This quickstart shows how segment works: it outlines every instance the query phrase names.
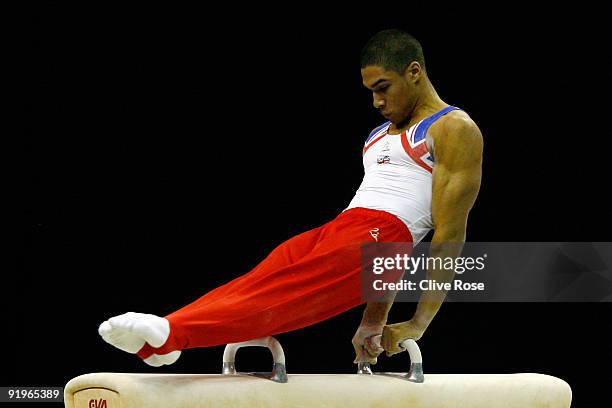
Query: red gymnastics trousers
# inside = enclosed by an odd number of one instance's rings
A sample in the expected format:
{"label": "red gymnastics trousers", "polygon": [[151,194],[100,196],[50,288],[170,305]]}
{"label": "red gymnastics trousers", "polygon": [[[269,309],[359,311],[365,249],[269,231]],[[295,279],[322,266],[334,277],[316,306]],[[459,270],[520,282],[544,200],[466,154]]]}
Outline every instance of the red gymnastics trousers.
{"label": "red gymnastics trousers", "polygon": [[361,264],[361,244],[376,242],[412,242],[411,234],[405,224],[392,214],[382,211],[363,208],[351,208],[322,226],[295,236],[277,247],[251,271],[209,292],[192,303],[166,316],[170,324],[170,334],[165,344],[158,348],[154,348],[147,344],[137,353],[143,360],[154,353],[161,355],[177,350],[235,343],[295,330],[323,321],[362,304],[360,272]]}

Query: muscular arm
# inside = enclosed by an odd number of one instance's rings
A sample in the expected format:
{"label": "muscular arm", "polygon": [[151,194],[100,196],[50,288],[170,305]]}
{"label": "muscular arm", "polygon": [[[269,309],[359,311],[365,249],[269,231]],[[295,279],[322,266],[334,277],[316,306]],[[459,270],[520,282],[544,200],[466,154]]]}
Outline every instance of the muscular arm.
{"label": "muscular arm", "polygon": [[[430,257],[456,257],[460,255],[462,244],[465,240],[468,215],[476,199],[480,186],[483,142],[481,132],[469,118],[448,119],[443,128],[443,133],[434,139],[436,148],[435,152],[436,162],[433,173],[432,214],[435,231],[431,242]],[[422,294],[413,319],[415,323],[425,329],[434,317],[446,295],[446,291],[427,291]],[[442,282],[451,282],[454,276],[454,270],[434,269],[428,271],[427,278]]]}
{"label": "muscular arm", "polygon": [[[477,126],[468,117],[457,116],[448,118],[432,136],[435,143],[435,158],[436,162],[433,173],[432,214],[435,231],[432,239],[430,253],[430,257],[458,257],[465,239],[468,215],[475,201],[480,187],[483,143],[482,136]],[[426,291],[421,295],[414,317],[409,321],[385,326],[382,344],[389,355],[399,352],[398,343],[406,338],[418,339],[429,325],[439,309],[446,295],[446,291]],[[454,275],[454,270],[432,269],[427,271],[427,279],[434,279],[438,282],[452,282]]]}

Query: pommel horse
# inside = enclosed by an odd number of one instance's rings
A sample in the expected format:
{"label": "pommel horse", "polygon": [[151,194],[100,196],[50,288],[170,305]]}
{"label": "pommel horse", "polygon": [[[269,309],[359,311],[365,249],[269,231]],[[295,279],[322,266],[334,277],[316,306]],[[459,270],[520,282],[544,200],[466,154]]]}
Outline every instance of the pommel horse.
{"label": "pommel horse", "polygon": [[[64,390],[65,408],[185,408],[208,407],[335,407],[436,408],[467,407],[476,408],[570,408],[572,396],[571,388],[565,381],[549,375],[530,373],[508,374],[424,374],[421,353],[416,341],[409,339],[400,344],[410,355],[410,367],[407,373],[373,372],[368,363],[358,363],[358,374],[287,374],[285,355],[280,343],[272,336],[244,342],[229,344],[224,348],[222,374],[146,374],[124,373],[92,373],[79,376],[69,381]],[[272,353],[273,363],[272,372],[243,373],[236,370],[235,360],[238,349],[249,346],[267,347]],[[380,335],[372,341],[380,343]]]}

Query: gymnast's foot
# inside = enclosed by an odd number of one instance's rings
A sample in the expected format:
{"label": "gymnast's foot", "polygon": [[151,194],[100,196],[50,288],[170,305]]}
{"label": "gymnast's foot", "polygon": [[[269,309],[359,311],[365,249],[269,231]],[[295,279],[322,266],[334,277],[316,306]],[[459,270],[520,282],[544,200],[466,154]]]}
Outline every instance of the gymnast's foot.
{"label": "gymnast's foot", "polygon": [[[146,314],[129,312],[122,315],[116,316],[111,318],[100,325],[98,331],[102,338],[108,343],[124,351],[135,354],[147,343],[151,346],[155,348],[161,347],[168,339],[170,331],[170,326],[168,320],[151,314]],[[179,357],[181,353],[180,351],[174,351],[164,355],[153,354],[143,361],[148,364],[154,366],[160,366],[174,363]]]}

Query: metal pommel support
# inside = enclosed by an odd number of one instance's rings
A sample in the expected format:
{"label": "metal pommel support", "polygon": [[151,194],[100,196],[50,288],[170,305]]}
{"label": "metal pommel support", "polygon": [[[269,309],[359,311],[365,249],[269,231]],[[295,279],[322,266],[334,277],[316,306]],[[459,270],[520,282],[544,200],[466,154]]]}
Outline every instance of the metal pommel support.
{"label": "metal pommel support", "polygon": [[237,350],[242,347],[251,346],[267,347],[271,351],[273,359],[273,368],[269,379],[279,383],[287,383],[288,379],[287,377],[284,352],[280,344],[275,338],[268,336],[244,342],[227,344],[224,351],[222,374],[225,375],[236,375],[235,362],[235,358]]}
{"label": "metal pommel support", "polygon": [[[421,352],[415,340],[411,339],[406,339],[400,343],[400,347],[407,350],[410,357],[410,368],[407,374],[401,377],[409,381],[417,383],[424,383],[424,377]],[[373,375],[369,362],[359,362],[357,372],[358,374]],[[380,344],[381,338],[383,336],[377,335],[372,338],[372,343],[376,344]]]}

